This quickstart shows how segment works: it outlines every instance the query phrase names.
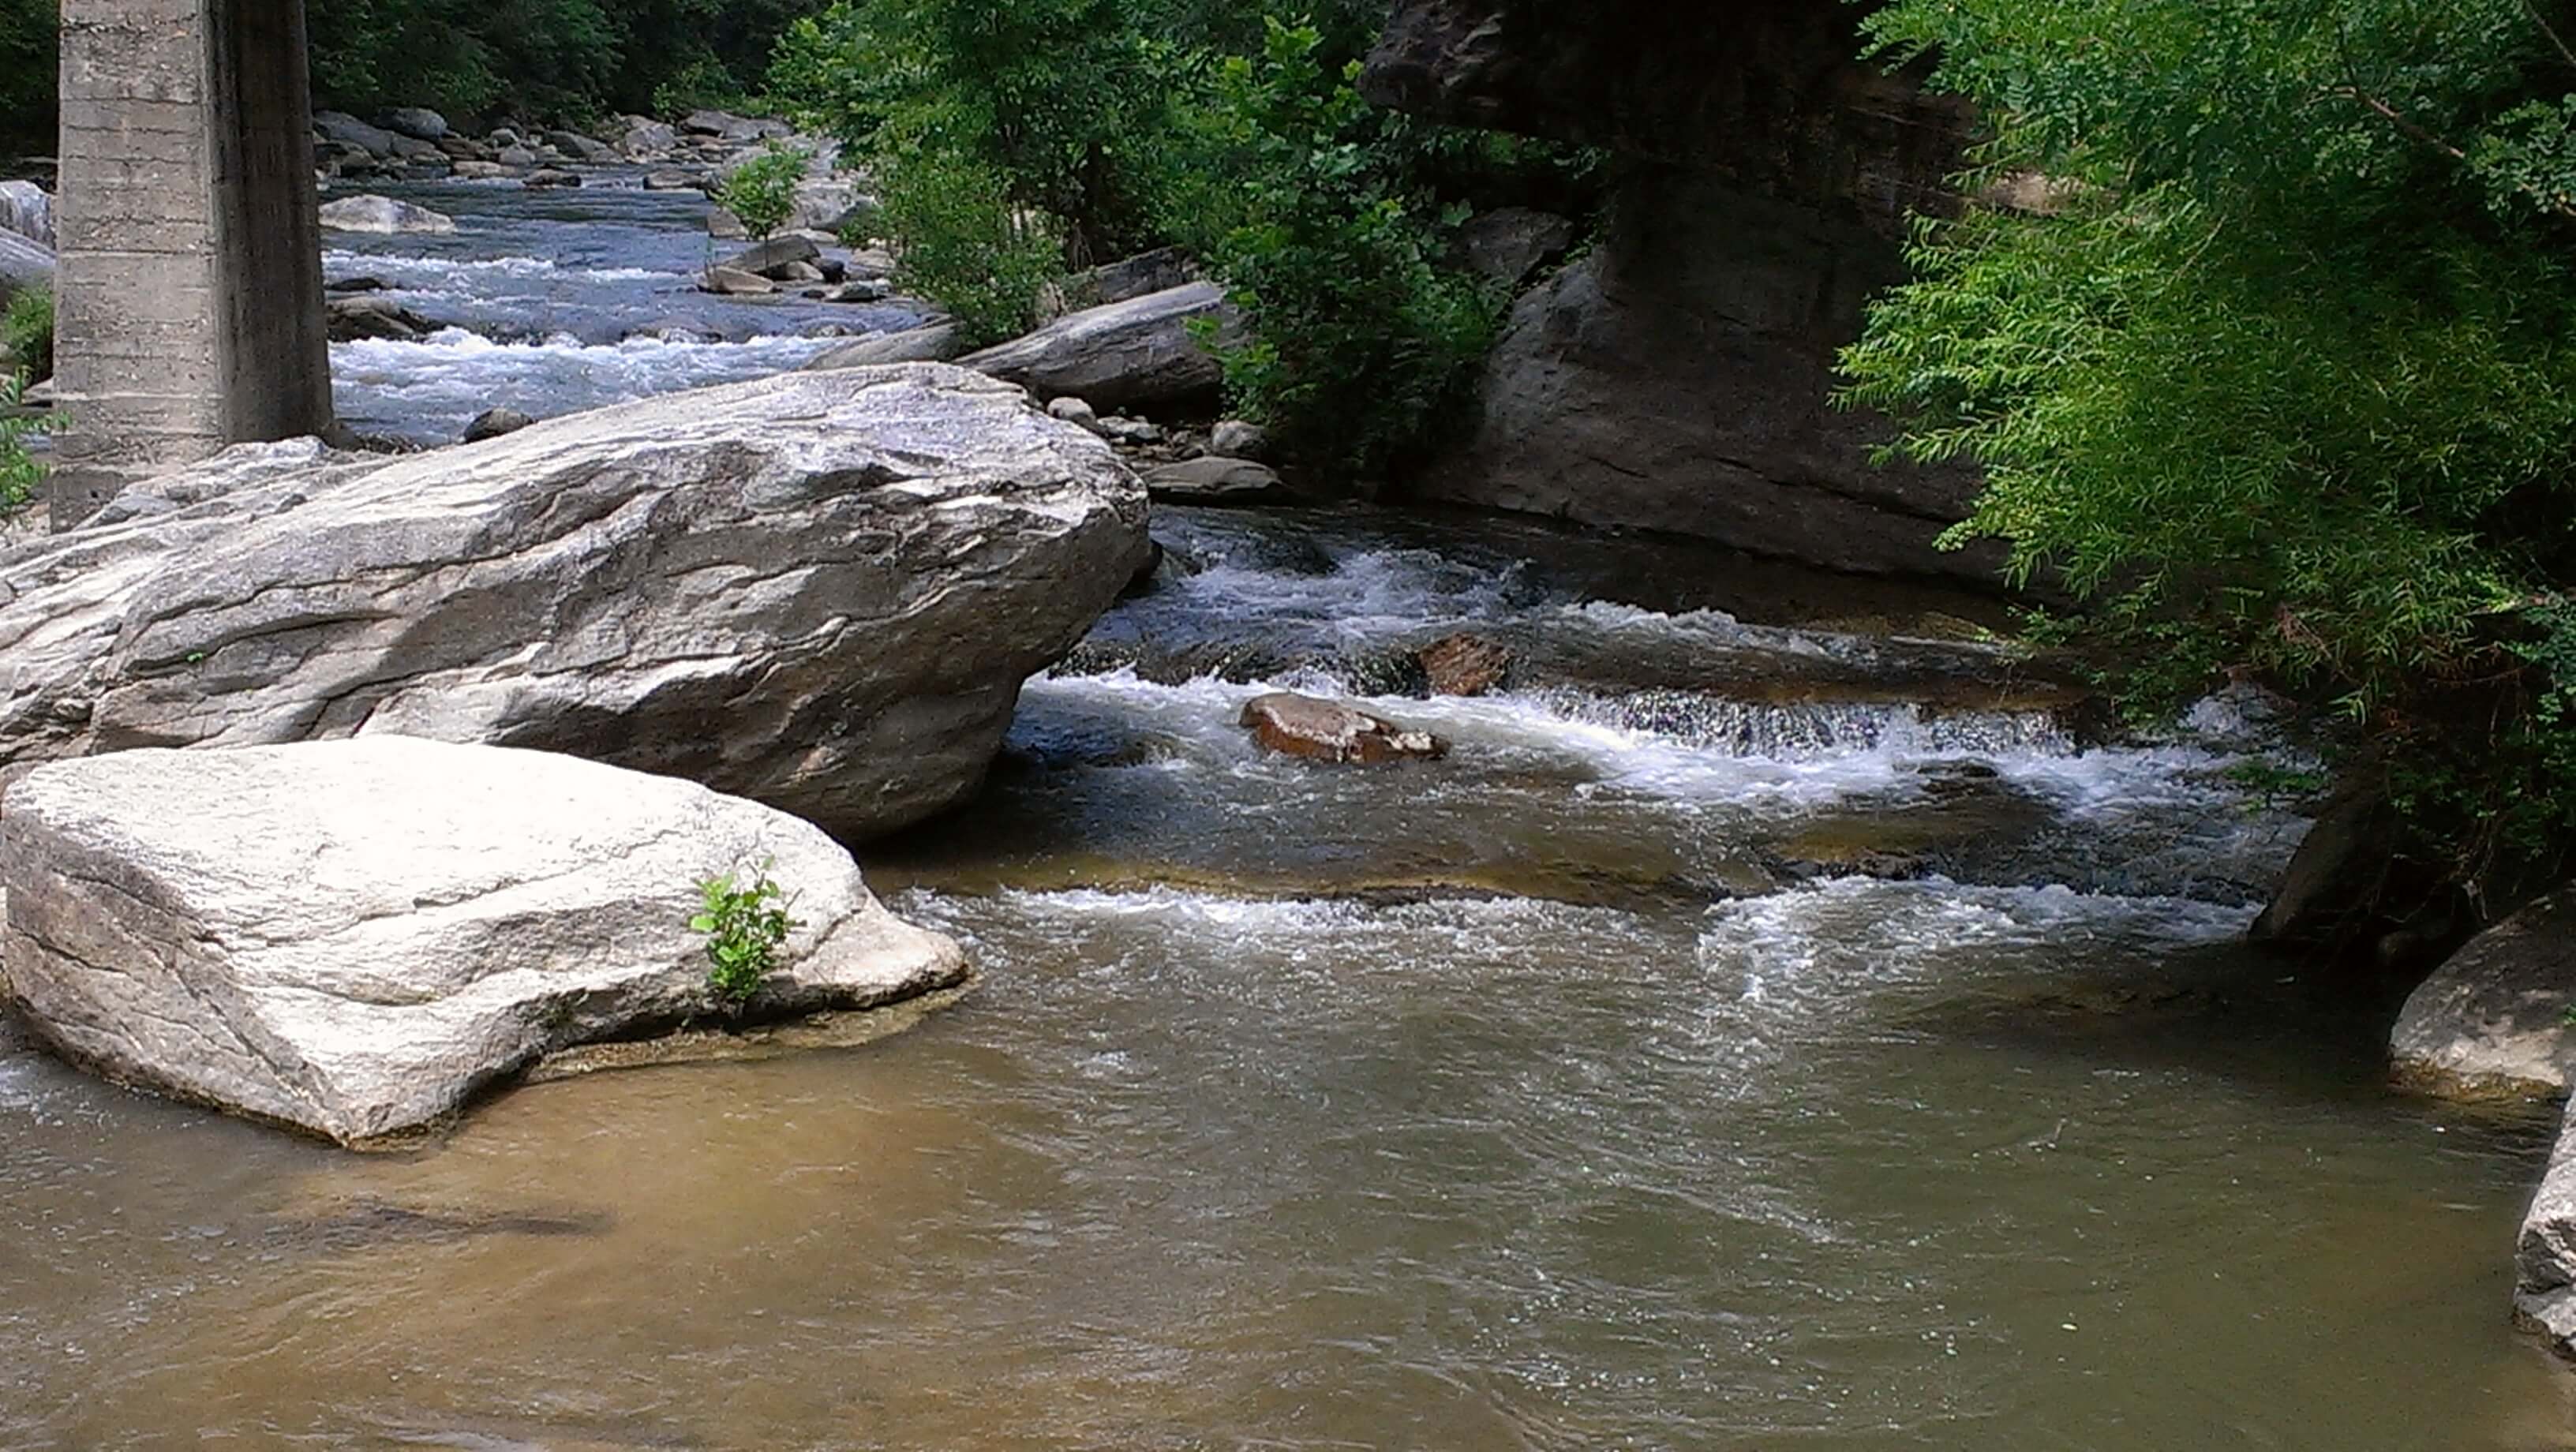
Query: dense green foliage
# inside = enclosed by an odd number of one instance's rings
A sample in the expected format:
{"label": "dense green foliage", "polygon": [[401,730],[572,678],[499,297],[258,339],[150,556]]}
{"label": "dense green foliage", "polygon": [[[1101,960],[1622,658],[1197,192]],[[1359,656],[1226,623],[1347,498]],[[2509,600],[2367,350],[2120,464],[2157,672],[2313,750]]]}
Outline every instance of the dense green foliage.
{"label": "dense green foliage", "polygon": [[49,419],[21,415],[19,408],[28,379],[24,372],[0,371],[0,515],[11,513],[28,503],[44,472],[27,450],[24,439],[47,430]]}
{"label": "dense green foliage", "polygon": [[[575,122],[620,112],[672,115],[699,105],[743,105],[757,91],[776,37],[792,22],[818,9],[823,0],[309,0],[307,12],[317,104],[370,114],[398,104],[432,106],[462,123],[511,116]],[[51,152],[54,121],[56,0],[0,0],[0,151]]]}
{"label": "dense green foliage", "polygon": [[740,220],[753,239],[766,239],[788,220],[795,210],[797,184],[804,176],[811,157],[806,151],[773,141],[758,155],[734,167],[720,182],[713,199]]}
{"label": "dense green foliage", "polygon": [[901,240],[900,274],[908,290],[935,301],[952,316],[968,346],[984,346],[1025,332],[1042,322],[1062,284],[1064,245],[1049,214],[1015,204],[1008,179],[999,171],[972,158],[914,151],[879,157],[879,227]]}
{"label": "dense green foliage", "polygon": [[1937,52],[1935,83],[1971,95],[1995,121],[1980,180],[2032,171],[2053,179],[2051,216],[1986,206],[1918,231],[1914,280],[1875,308],[1867,336],[1843,358],[1852,399],[1896,414],[1906,456],[1979,461],[1988,486],[1963,535],[2001,537],[2017,574],[2060,584],[2092,603],[2072,630],[2114,647],[2133,703],[2159,708],[2225,670],[2256,674],[2343,710],[2391,773],[2437,874],[2478,894],[2554,865],[2576,835],[2576,638],[2561,591],[2576,575],[2576,154],[2576,59],[2525,0],[1900,0],[1866,22],[1887,52]]}
{"label": "dense green foliage", "polygon": [[1523,200],[1533,184],[1579,194],[1564,155],[1533,146],[1426,129],[1366,107],[1351,86],[1357,59],[1383,17],[1384,4],[1345,0],[1307,18],[1213,0],[842,0],[788,32],[769,84],[805,124],[836,133],[878,161],[887,228],[898,245],[905,285],[955,313],[978,342],[1022,329],[1049,314],[1078,270],[1159,244],[1185,243],[1229,285],[1250,332],[1225,358],[1234,408],[1266,424],[1293,457],[1339,474],[1374,473],[1402,460],[1459,398],[1503,304],[1452,266],[1454,226],[1478,205]]}
{"label": "dense green foliage", "polygon": [[1223,354],[1236,410],[1268,426],[1287,453],[1370,474],[1388,467],[1423,436],[1444,406],[1460,406],[1474,367],[1490,345],[1505,299],[1447,263],[1449,245],[1430,198],[1412,186],[1403,124],[1366,105],[1353,88],[1357,64],[1333,68],[1320,31],[1273,22],[1258,57],[1230,56],[1219,66],[1203,103],[1185,117],[1180,209],[1172,224],[1230,282],[1250,339]]}
{"label": "dense green foliage", "polygon": [[56,53],[57,0],[0,0],[0,154],[50,154],[54,149],[54,125],[57,78]]}
{"label": "dense green foliage", "polygon": [[799,926],[789,913],[784,889],[767,875],[766,865],[747,882],[730,873],[700,882],[701,911],[690,919],[690,929],[706,936],[709,989],[720,1005],[736,1009],[754,997],[773,970],[791,932]]}
{"label": "dense green foliage", "polygon": [[54,367],[55,311],[53,295],[49,289],[35,288],[17,293],[0,312],[0,369],[23,371],[33,378],[51,377]]}

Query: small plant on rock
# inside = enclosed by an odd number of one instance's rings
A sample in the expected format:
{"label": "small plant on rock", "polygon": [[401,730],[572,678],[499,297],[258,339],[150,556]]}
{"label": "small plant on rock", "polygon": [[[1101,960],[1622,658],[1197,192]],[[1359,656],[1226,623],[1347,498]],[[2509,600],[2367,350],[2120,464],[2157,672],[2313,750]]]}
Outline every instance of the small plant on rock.
{"label": "small plant on rock", "polygon": [[700,882],[701,911],[690,920],[690,930],[706,934],[710,990],[719,1003],[737,1010],[749,1001],[776,967],[788,936],[800,924],[790,916],[786,891],[768,876],[768,862],[746,882],[740,873],[728,873]]}
{"label": "small plant on rock", "polygon": [[741,164],[725,177],[717,192],[715,201],[740,220],[754,240],[764,240],[777,231],[794,212],[796,187],[805,174],[810,157],[806,151],[772,142],[761,155]]}

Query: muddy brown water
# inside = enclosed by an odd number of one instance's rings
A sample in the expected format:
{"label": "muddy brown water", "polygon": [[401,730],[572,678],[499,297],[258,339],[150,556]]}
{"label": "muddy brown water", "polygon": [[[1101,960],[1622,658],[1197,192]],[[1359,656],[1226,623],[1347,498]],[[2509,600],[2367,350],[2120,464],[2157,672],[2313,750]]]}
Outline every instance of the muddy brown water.
{"label": "muddy brown water", "polygon": [[[2238,722],[2174,741],[2091,750],[2033,720],[1934,727],[1882,704],[1800,706],[1747,735],[1740,712],[1634,721],[1551,688],[1486,702],[1379,702],[1459,742],[1440,766],[1355,774],[1260,758],[1232,722],[1252,684],[1111,674],[1037,682],[991,793],[970,812],[873,854],[871,874],[899,910],[965,937],[984,976],[960,1004],[863,1047],[579,1075],[501,1095],[434,1144],[360,1157],[94,1083],[0,1039],[0,1448],[1383,1449],[2532,1449],[2575,1446],[2564,1375],[2506,1320],[2513,1226],[2547,1147],[2544,1118],[2448,1110],[2385,1085],[2386,998],[2300,977],[2233,944],[2300,823],[2224,786]],[[1111,625],[1135,633],[1267,629],[1297,645],[1367,646],[1397,628],[1497,622],[1684,655],[1728,624],[1603,600],[1595,581],[1449,567],[1527,542],[1295,526],[1295,571],[1263,568],[1265,524],[1177,515],[1165,525],[1222,563]],[[1905,857],[1910,881],[1835,873],[1872,854]]]}

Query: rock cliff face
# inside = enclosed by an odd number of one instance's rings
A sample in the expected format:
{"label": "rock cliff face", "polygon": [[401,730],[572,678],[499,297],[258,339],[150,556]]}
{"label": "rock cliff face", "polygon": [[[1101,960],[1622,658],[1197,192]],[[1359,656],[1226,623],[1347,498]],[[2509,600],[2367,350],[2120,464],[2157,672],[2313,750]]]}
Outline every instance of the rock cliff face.
{"label": "rock cliff face", "polygon": [[1961,105],[1859,62],[1851,8],[1812,0],[1757,0],[1682,17],[1654,0],[1578,6],[1543,0],[1401,0],[1362,83],[1373,101],[1425,116],[1607,146],[1620,156],[1621,176],[1607,229],[1592,254],[1522,300],[1491,362],[1473,438],[1414,487],[1424,497],[1688,534],[1837,569],[1990,578],[1991,555],[1934,551],[1933,537],[1964,512],[1976,480],[1966,469],[1873,468],[1866,458],[1884,423],[1829,407],[1831,357],[1859,332],[1866,299],[1897,277],[1907,212],[1944,206],[1943,179],[1957,168],[1973,119]]}

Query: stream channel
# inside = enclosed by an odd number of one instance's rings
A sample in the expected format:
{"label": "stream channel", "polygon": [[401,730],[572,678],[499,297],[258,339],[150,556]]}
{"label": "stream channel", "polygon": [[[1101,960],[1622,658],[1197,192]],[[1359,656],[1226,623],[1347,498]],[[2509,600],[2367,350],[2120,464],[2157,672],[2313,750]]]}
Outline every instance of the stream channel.
{"label": "stream channel", "polygon": [[[2058,687],[1912,599],[1670,546],[1360,509],[1157,513],[1165,571],[1058,673],[1033,683],[993,787],[967,811],[865,855],[894,908],[968,942],[982,979],[961,1002],[861,1048],[588,1075],[502,1094],[432,1148],[360,1157],[92,1082],[0,1036],[0,1448],[1016,1449],[2098,1449],[2533,1449],[2575,1446],[2562,1375],[2507,1323],[2511,1243],[2551,1125],[2433,1105],[2387,1088],[2380,1042],[2394,1004],[2251,954],[2236,942],[2306,822],[2234,785],[2228,766],[2278,746],[2238,706],[2212,701],[2166,740],[2105,746],[2062,720]],[[374,274],[428,315],[511,326],[528,340],[336,346],[342,410],[360,428],[441,440],[493,403],[541,415],[796,366],[831,327],[901,326],[905,310],[726,301],[694,293],[703,202],[605,178],[571,194],[461,185],[400,191],[460,217],[456,236],[331,239],[330,275]],[[1441,764],[1339,770],[1260,755],[1234,720],[1246,698],[1275,685],[1354,694],[1456,743]],[[1513,647],[1523,669],[1498,696],[1406,697],[1402,650],[1465,628]]]}

